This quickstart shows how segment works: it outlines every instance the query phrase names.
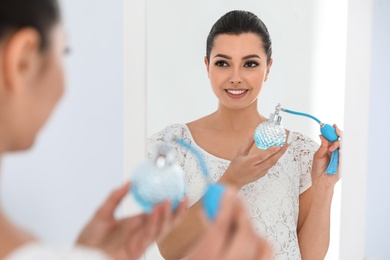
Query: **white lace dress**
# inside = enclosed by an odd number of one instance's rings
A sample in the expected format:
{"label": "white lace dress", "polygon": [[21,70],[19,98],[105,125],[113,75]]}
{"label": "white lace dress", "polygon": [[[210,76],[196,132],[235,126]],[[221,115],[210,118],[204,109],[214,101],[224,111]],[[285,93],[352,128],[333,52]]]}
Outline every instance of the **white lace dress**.
{"label": "white lace dress", "polygon": [[[317,143],[297,132],[290,132],[287,142],[291,145],[286,152],[264,177],[243,187],[239,193],[246,205],[255,230],[268,239],[274,248],[275,255],[274,259],[281,260],[288,260],[301,259],[296,230],[297,226],[299,206],[299,195],[311,186],[311,168],[313,155],[318,148]],[[155,147],[163,142],[167,135],[172,137],[172,134],[189,142],[201,151],[203,155],[213,179],[217,181],[223,174],[231,162],[208,153],[196,144],[186,124],[173,124],[148,138],[147,145],[149,154],[153,153]],[[175,147],[179,162],[185,173],[187,193],[191,206],[203,196],[206,184],[203,174],[193,154],[176,143]]]}

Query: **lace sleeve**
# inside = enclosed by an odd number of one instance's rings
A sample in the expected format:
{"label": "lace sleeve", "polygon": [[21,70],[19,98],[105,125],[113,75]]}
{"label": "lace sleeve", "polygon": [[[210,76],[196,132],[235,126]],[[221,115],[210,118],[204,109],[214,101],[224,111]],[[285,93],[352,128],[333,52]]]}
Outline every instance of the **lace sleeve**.
{"label": "lace sleeve", "polygon": [[[189,200],[189,206],[191,206],[198,200],[203,196],[204,189],[206,186],[206,180],[198,163],[196,158],[194,156],[188,149],[183,147],[176,143],[172,142],[172,146],[174,147],[176,154],[177,161],[179,165],[182,169],[185,175],[186,188],[187,192],[187,196]],[[175,135],[175,136],[195,145],[193,140],[186,126],[182,124],[175,124],[167,127],[161,131],[153,135],[147,139],[147,149],[149,156],[153,154],[156,147],[164,142],[168,136]]]}
{"label": "lace sleeve", "polygon": [[[176,137],[183,138],[183,134],[182,127],[180,124],[173,124],[175,125],[170,125],[165,128],[161,131],[154,134],[148,138],[147,139],[147,154],[149,158],[154,154],[154,152],[158,146],[164,143],[168,137],[169,136],[175,135]],[[183,168],[184,161],[184,157],[183,148],[177,144],[173,142],[171,142],[172,145],[175,150],[177,159],[180,166]]]}
{"label": "lace sleeve", "polygon": [[314,153],[318,150],[319,146],[316,142],[309,138],[299,133],[295,135],[297,146],[295,152],[295,157],[300,163],[301,169],[300,182],[299,193],[301,194],[308,189],[311,185],[311,173]]}

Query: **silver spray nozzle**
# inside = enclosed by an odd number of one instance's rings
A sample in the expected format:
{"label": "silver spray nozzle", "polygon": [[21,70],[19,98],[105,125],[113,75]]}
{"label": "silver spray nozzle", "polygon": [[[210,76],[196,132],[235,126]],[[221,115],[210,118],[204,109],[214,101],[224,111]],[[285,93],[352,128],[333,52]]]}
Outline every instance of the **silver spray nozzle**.
{"label": "silver spray nozzle", "polygon": [[270,121],[276,124],[280,125],[282,117],[279,114],[280,111],[282,110],[281,105],[279,102],[275,108],[275,112],[270,114],[269,121]]}

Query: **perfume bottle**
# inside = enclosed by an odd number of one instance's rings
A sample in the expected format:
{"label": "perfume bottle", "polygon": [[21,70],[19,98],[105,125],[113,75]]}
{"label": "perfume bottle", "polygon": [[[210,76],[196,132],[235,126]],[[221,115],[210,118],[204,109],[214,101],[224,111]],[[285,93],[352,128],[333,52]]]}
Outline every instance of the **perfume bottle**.
{"label": "perfume bottle", "polygon": [[131,193],[137,202],[145,212],[151,212],[154,206],[155,205],[167,200],[171,201],[172,209],[175,210],[185,195],[185,186],[184,175],[181,169],[176,162],[174,149],[170,146],[165,144],[157,148],[156,154],[153,159],[146,160],[137,167],[133,173],[132,178],[132,184]]}
{"label": "perfume bottle", "polygon": [[286,133],[284,129],[281,125],[281,121],[282,117],[279,115],[280,109],[280,104],[278,104],[274,113],[271,113],[269,119],[258,126],[255,131],[254,136],[254,140],[257,147],[263,150],[265,150],[273,146],[283,146],[286,140]]}

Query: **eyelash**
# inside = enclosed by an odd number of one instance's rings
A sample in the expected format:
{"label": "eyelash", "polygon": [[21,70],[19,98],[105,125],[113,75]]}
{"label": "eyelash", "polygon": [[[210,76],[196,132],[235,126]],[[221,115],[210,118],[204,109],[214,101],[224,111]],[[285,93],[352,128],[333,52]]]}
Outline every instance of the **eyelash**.
{"label": "eyelash", "polygon": [[[247,61],[244,66],[247,67],[253,68],[259,66],[259,63],[254,61]],[[249,65],[250,64],[252,65]]]}
{"label": "eyelash", "polygon": [[227,67],[230,65],[225,61],[216,61],[215,64],[216,66],[221,67]]}
{"label": "eyelash", "polygon": [[64,50],[64,55],[66,56],[70,54],[71,52],[71,48],[70,47],[66,47]]}
{"label": "eyelash", "polygon": [[[247,61],[244,65],[244,67],[255,68],[253,67],[258,67],[259,65],[259,63],[255,61]],[[216,61],[215,64],[216,66],[221,67],[227,67],[230,65],[225,61]]]}

